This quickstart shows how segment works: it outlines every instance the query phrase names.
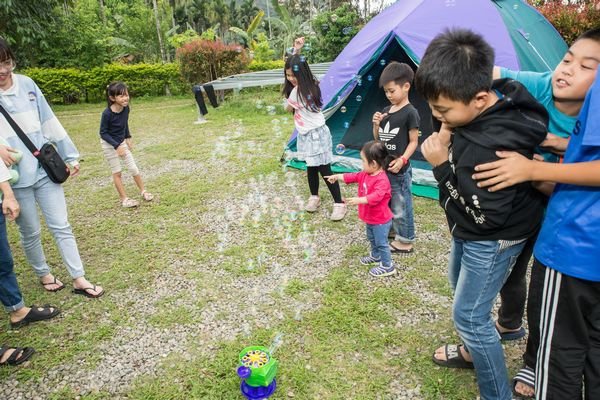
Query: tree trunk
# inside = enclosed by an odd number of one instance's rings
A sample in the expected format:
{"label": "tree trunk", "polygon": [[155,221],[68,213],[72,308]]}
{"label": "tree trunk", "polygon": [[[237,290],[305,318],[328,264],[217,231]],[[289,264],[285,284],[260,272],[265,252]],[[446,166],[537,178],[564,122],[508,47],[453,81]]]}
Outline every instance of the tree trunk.
{"label": "tree trunk", "polygon": [[167,62],[167,59],[160,29],[160,22],[159,18],[157,0],[152,0],[153,8],[155,19],[157,33],[160,50],[161,55],[161,59],[163,63]]}
{"label": "tree trunk", "polygon": [[104,27],[106,27],[107,24],[105,11],[104,8],[105,8],[104,4],[104,0],[99,0],[99,10],[101,19]]}

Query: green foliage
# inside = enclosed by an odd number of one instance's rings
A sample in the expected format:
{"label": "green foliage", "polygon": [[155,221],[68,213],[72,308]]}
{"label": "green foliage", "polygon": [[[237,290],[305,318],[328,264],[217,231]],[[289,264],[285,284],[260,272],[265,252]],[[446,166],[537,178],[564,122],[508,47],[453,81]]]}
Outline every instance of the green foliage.
{"label": "green foliage", "polygon": [[217,78],[242,72],[247,66],[249,61],[245,51],[238,45],[227,45],[219,40],[214,41],[206,40],[195,40],[184,45],[177,50],[177,58],[179,62],[181,74],[187,82],[192,83],[208,82]]}
{"label": "green foliage", "polygon": [[316,33],[316,42],[312,47],[308,55],[312,62],[317,62],[332,61],[344,48],[362,27],[360,17],[354,8],[350,4],[345,4],[331,12],[325,12],[318,15],[313,22],[313,27]]}
{"label": "green foliage", "polygon": [[40,87],[50,102],[68,104],[84,101],[99,101],[104,100],[106,85],[112,81],[118,80],[126,83],[132,96],[158,96],[166,94],[166,91],[173,94],[185,94],[189,92],[189,86],[181,79],[178,66],[174,64],[138,64],[130,66],[118,64],[111,64],[101,67],[97,67],[90,70],[83,70],[71,68],[60,69],[50,68],[32,68],[21,71],[26,75],[32,78]]}
{"label": "green foliage", "polygon": [[2,0],[0,3],[0,35],[4,37],[14,48],[12,49],[21,65],[31,65],[34,61],[31,51],[32,48],[50,48],[50,36],[48,30],[55,22],[57,14],[53,11],[61,2],[57,0],[51,0],[40,2],[35,2],[24,0]]}
{"label": "green foliage", "polygon": [[571,4],[565,5],[560,2],[546,2],[538,6],[538,10],[548,19],[561,35],[566,42],[570,45],[581,34],[588,30],[599,27],[600,19],[600,9],[597,10],[593,2],[585,2],[579,5],[575,4]]}
{"label": "green foliage", "polygon": [[167,39],[168,43],[176,49],[187,43],[200,38],[200,36],[193,29],[189,29],[184,32],[179,34],[172,35]]}
{"label": "green foliage", "polygon": [[255,58],[249,65],[248,68],[251,71],[261,71],[266,70],[279,69],[283,70],[284,66],[284,61],[282,60],[274,60],[258,62]]}
{"label": "green foliage", "polygon": [[103,65],[111,61],[108,49],[110,45],[110,29],[102,25],[94,8],[84,1],[80,1],[72,13],[57,16],[58,21],[49,28],[49,33],[52,38],[52,45],[38,53],[36,64],[47,67],[62,68],[90,68]]}
{"label": "green foliage", "polygon": [[261,32],[257,38],[258,41],[253,44],[252,49],[254,53],[253,60],[260,62],[264,62],[273,60],[274,53],[275,53],[273,49],[271,49],[269,42],[265,34]]}
{"label": "green foliage", "polygon": [[199,39],[206,40],[216,40],[216,33],[214,29],[212,28],[208,28],[207,30],[203,31],[201,35],[200,34]]}

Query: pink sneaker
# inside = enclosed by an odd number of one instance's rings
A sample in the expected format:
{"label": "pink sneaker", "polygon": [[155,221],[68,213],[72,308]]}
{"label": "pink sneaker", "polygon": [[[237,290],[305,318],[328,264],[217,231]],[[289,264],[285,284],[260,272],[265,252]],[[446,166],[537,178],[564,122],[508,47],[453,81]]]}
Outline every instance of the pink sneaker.
{"label": "pink sneaker", "polygon": [[333,209],[330,218],[333,221],[338,221],[342,220],[345,216],[347,211],[347,207],[345,203],[334,203]]}
{"label": "pink sneaker", "polygon": [[305,207],[305,211],[313,213],[317,210],[320,204],[320,200],[319,196],[310,196],[308,200],[307,204]]}

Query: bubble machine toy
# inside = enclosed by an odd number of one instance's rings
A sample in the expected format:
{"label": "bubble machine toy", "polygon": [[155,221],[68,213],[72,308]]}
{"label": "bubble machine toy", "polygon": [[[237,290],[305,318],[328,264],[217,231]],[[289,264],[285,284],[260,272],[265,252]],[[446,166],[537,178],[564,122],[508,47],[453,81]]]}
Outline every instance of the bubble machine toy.
{"label": "bubble machine toy", "polygon": [[239,359],[239,366],[237,369],[237,374],[242,380],[240,390],[247,400],[257,400],[268,399],[274,392],[276,388],[276,382],[275,377],[278,367],[278,361],[271,356],[271,352],[265,347],[261,346],[250,346],[245,348],[240,352]]}

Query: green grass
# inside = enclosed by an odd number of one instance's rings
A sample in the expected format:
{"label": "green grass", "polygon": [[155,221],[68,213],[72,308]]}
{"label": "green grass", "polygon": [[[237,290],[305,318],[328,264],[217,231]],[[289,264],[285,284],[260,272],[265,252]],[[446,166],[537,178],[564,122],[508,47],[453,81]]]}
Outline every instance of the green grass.
{"label": "green grass", "polygon": [[[89,301],[66,290],[54,294],[46,293],[36,280],[23,255],[14,223],[8,227],[18,278],[27,303],[54,303],[64,311],[61,319],[26,327],[18,331],[0,330],[0,343],[35,346],[38,352],[30,364],[22,368],[0,368],[0,384],[12,378],[32,387],[54,367],[76,363],[85,371],[102,364],[101,346],[111,346],[133,322],[166,331],[182,326],[202,327],[204,311],[221,302],[220,286],[239,280],[268,282],[276,262],[286,267],[288,262],[310,271],[311,266],[329,259],[332,266],[322,278],[292,277],[275,290],[266,302],[254,305],[257,311],[276,315],[268,326],[256,326],[250,318],[246,332],[226,339],[201,338],[211,346],[198,346],[190,336],[187,358],[173,352],[161,360],[156,376],[139,376],[120,395],[132,399],[235,399],[241,397],[235,371],[238,352],[247,345],[269,345],[279,333],[284,339],[275,356],[279,359],[278,388],[273,399],[364,399],[389,398],[397,386],[416,391],[425,399],[475,399],[477,391],[473,373],[439,368],[429,360],[434,349],[447,341],[457,341],[450,319],[450,291],[444,271],[449,241],[445,220],[436,202],[418,198],[414,202],[420,237],[415,254],[399,259],[404,269],[400,279],[371,280],[355,260],[366,251],[366,241],[354,209],[342,223],[329,222],[325,211],[313,215],[288,213],[295,201],[291,196],[280,199],[280,208],[259,209],[253,199],[245,216],[228,220],[235,235],[224,240],[214,226],[234,202],[238,209],[251,200],[255,186],[268,193],[272,185],[286,188],[286,178],[278,161],[294,121],[282,112],[278,92],[266,89],[232,97],[217,109],[210,109],[207,125],[193,125],[197,111],[191,98],[133,99],[130,125],[135,143],[134,154],[149,189],[157,194],[157,201],[132,210],[121,209],[99,146],[98,127],[103,104],[56,107],[57,114],[82,153],[82,175],[64,184],[72,223],[89,280],[103,284],[108,294],[98,301]],[[51,399],[113,399],[106,388],[81,395],[77,387],[65,387],[52,394]],[[50,235],[44,229],[43,240],[48,261],[59,278],[68,278]],[[169,288],[190,283],[189,293],[200,293],[198,299],[169,294]],[[304,199],[308,194],[302,172],[291,170],[296,189]],[[256,106],[257,99],[278,107],[275,116]],[[349,238],[334,249],[323,237]],[[311,250],[302,249],[297,240],[303,237],[317,245]],[[232,316],[221,309],[214,318],[225,321]],[[127,175],[127,191],[133,196],[136,190]],[[244,315],[248,307],[240,300],[238,312]],[[354,193],[354,187],[343,187],[344,194]],[[273,119],[279,119],[280,134],[274,127]],[[292,304],[308,305],[301,309]],[[136,299],[147,298],[146,304]]]}

